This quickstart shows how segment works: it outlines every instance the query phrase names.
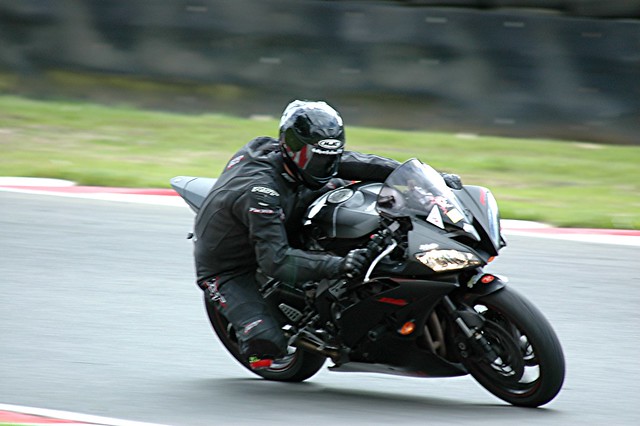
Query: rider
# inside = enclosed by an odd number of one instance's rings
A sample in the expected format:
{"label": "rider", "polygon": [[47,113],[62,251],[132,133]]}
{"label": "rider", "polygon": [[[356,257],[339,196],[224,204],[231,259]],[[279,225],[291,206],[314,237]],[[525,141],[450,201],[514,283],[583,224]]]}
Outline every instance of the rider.
{"label": "rider", "polygon": [[268,366],[272,360],[287,355],[287,342],[278,322],[271,314],[259,291],[258,273],[293,284],[362,274],[367,262],[366,249],[356,249],[341,257],[302,250],[299,239],[303,215],[307,206],[319,195],[345,183],[342,179],[383,181],[399,165],[397,161],[373,155],[344,151],[345,135],[342,119],[337,111],[323,101],[296,101],[287,106],[281,117],[278,140],[268,137],[259,137],[250,141],[231,158],[206,199],[195,220],[195,257],[198,285],[205,291],[207,303],[217,303],[218,309],[234,326],[242,354],[253,368]]}

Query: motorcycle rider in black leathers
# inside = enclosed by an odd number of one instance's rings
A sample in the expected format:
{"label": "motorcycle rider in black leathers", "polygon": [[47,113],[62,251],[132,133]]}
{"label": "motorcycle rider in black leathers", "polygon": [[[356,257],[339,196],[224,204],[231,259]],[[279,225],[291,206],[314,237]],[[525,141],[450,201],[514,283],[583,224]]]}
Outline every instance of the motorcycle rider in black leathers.
{"label": "motorcycle rider in black leathers", "polygon": [[367,254],[365,249],[352,250],[344,257],[302,250],[298,239],[302,225],[302,217],[308,205],[321,194],[352,180],[383,181],[400,164],[396,161],[373,155],[344,151],[345,134],[341,116],[326,103],[313,101],[294,101],[287,106],[281,117],[278,140],[268,137],[259,137],[249,142],[232,157],[205,200],[195,220],[195,259],[198,284],[205,292],[206,303],[216,303],[219,310],[234,327],[241,352],[252,368],[269,367],[271,360],[287,355],[287,342],[278,322],[271,314],[259,291],[258,273],[293,284],[360,275],[367,264]]}

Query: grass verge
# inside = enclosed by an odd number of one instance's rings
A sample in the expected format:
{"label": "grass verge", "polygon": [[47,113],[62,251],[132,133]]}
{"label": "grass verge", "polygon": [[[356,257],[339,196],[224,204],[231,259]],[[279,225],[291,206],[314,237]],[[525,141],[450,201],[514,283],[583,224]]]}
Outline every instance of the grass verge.
{"label": "grass verge", "polygon": [[[63,178],[85,185],[141,187],[168,187],[169,178],[178,175],[216,176],[233,153],[245,142],[257,135],[277,135],[277,119],[247,119],[215,114],[186,115],[140,110],[124,106],[110,107],[80,102],[38,101],[12,96],[0,96],[0,175]],[[439,170],[460,174],[465,183],[488,186],[496,195],[504,218],[542,221],[560,226],[640,229],[640,147],[607,145],[589,143],[416,132],[350,127],[346,116],[348,148],[387,156],[402,161],[416,156]]]}

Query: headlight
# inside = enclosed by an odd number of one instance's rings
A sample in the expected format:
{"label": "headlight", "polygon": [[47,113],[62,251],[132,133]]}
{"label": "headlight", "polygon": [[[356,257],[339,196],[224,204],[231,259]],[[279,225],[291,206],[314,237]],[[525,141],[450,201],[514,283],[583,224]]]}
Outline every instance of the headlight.
{"label": "headlight", "polygon": [[417,260],[434,271],[439,272],[461,269],[468,267],[477,266],[482,264],[482,261],[472,253],[455,250],[431,250],[424,252],[418,253],[415,255]]}

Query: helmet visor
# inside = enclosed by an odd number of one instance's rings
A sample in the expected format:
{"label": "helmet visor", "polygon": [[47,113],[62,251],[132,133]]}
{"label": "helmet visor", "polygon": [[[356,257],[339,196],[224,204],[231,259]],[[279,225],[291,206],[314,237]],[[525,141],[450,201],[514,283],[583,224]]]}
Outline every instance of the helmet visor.
{"label": "helmet visor", "polygon": [[302,149],[294,154],[292,158],[302,173],[311,178],[318,181],[325,181],[334,176],[337,172],[344,145],[343,141],[336,139],[324,139],[313,145],[307,145]]}

